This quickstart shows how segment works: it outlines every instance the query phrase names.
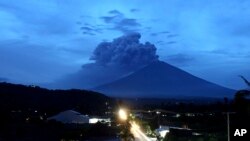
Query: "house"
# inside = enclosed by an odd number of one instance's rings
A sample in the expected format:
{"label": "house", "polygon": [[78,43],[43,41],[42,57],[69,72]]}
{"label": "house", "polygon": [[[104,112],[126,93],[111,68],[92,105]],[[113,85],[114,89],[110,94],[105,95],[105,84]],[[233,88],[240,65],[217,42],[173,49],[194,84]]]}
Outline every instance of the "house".
{"label": "house", "polygon": [[54,116],[48,118],[48,120],[53,120],[64,123],[65,124],[86,124],[86,123],[88,124],[89,123],[89,119],[90,119],[87,115],[83,115],[78,112],[72,110],[69,110],[62,112]]}
{"label": "house", "polygon": [[[161,124],[159,128],[155,130],[156,134],[163,138],[167,135],[166,134],[170,133],[171,132],[173,134],[175,134],[179,136],[187,135],[185,136],[190,135],[188,136],[194,135],[192,130],[188,128],[175,127],[171,126],[163,126]],[[199,135],[201,134],[195,133],[195,135]]]}
{"label": "house", "polygon": [[159,128],[155,130],[156,134],[163,138],[165,137],[168,132],[169,134],[169,128],[171,127],[167,126],[163,126],[161,124]]}
{"label": "house", "polygon": [[80,113],[72,110],[68,110],[63,112],[62,112],[54,116],[48,118],[48,120],[53,120],[66,124],[96,124],[98,122],[108,124],[110,125],[111,123],[111,119],[107,117],[105,117],[91,116],[91,117],[87,115],[83,115]]}
{"label": "house", "polygon": [[106,117],[102,117],[94,116],[90,118],[89,121],[90,124],[94,124],[98,122],[102,123],[109,124],[111,123],[111,119]]}

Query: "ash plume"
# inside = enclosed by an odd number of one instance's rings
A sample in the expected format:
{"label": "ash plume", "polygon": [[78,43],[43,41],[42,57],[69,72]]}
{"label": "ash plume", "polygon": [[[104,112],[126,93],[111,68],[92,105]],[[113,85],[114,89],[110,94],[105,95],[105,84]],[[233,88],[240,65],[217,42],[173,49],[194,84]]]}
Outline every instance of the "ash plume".
{"label": "ash plume", "polygon": [[141,35],[138,33],[130,33],[132,34],[125,35],[121,37],[115,39],[111,42],[103,42],[98,45],[94,51],[93,54],[90,59],[96,61],[94,62],[98,65],[107,66],[116,66],[126,68],[135,69],[146,65],[158,60],[158,56],[156,53],[156,47],[152,44],[148,42],[144,43],[145,44],[141,43],[140,42]]}

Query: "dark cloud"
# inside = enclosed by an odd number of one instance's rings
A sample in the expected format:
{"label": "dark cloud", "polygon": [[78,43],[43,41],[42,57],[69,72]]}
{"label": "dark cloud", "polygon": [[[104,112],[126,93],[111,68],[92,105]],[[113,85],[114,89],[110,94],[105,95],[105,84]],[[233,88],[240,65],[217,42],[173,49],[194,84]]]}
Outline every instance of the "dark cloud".
{"label": "dark cloud", "polygon": [[107,13],[117,15],[122,15],[124,14],[117,10],[112,10]]}
{"label": "dark cloud", "polygon": [[184,66],[189,65],[189,63],[195,60],[194,58],[188,55],[184,54],[176,54],[168,56],[167,55],[166,61],[172,64],[179,66]]}
{"label": "dark cloud", "polygon": [[141,26],[137,21],[136,19],[132,19],[127,18],[123,19],[117,23],[115,25],[114,29],[117,30],[118,30],[126,34],[136,32],[138,32],[138,29],[137,28]]}
{"label": "dark cloud", "polygon": [[130,9],[130,12],[135,13],[135,12],[139,12],[141,10],[137,9],[133,8],[134,9]]}
{"label": "dark cloud", "polygon": [[81,27],[81,30],[88,31],[93,31],[93,29],[89,27]]}
{"label": "dark cloud", "polygon": [[156,44],[162,45],[166,43],[163,41],[158,41],[157,40]]}
{"label": "dark cloud", "polygon": [[173,38],[178,36],[178,34],[170,34],[166,36],[169,38]]}
{"label": "dark cloud", "polygon": [[97,35],[95,33],[87,32],[82,32],[82,34],[87,35],[91,35],[92,36]]}
{"label": "dark cloud", "polygon": [[163,43],[165,41],[160,41],[162,40],[155,42],[157,43]]}
{"label": "dark cloud", "polygon": [[111,42],[104,42],[100,43],[94,51],[91,60],[93,60],[98,64],[105,66],[116,65],[120,66],[125,67],[137,68],[150,63],[153,61],[158,60],[158,55],[156,55],[156,47],[152,44],[148,42],[144,44],[140,43],[139,38],[140,40],[141,36],[139,33],[132,33],[134,34],[129,34],[115,39]]}
{"label": "dark cloud", "polygon": [[152,33],[149,35],[153,36],[157,36],[159,34],[155,33]]}
{"label": "dark cloud", "polygon": [[161,45],[165,45],[165,44],[169,45],[172,44],[176,44],[178,42],[174,41],[167,41],[169,42],[161,41],[162,40],[158,41],[157,40],[156,44]]}
{"label": "dark cloud", "polygon": [[120,12],[117,10],[112,10],[107,13],[112,14],[112,16],[105,16],[99,17],[103,20],[104,20],[105,23],[111,23],[119,21],[123,19],[124,18],[124,14]]}
{"label": "dark cloud", "polygon": [[176,44],[178,42],[174,41],[168,41],[170,42],[166,42],[166,44]]}
{"label": "dark cloud", "polygon": [[120,31],[125,34],[131,33],[134,32],[138,32],[138,28],[142,25],[139,23],[138,23],[137,19],[130,18],[126,18],[122,13],[116,10],[113,10],[108,12],[114,14],[111,16],[105,16],[99,17],[107,24],[112,24],[113,26],[112,28],[108,28],[108,30],[116,30]]}
{"label": "dark cloud", "polygon": [[161,32],[156,32],[149,34],[152,36],[157,36],[163,34],[170,34],[170,32],[168,31],[163,31]]}
{"label": "dark cloud", "polygon": [[102,29],[98,28],[91,27],[87,26],[83,26],[81,27],[82,33],[82,34],[89,35],[96,35],[98,33],[102,33]]}
{"label": "dark cloud", "polygon": [[103,20],[104,20],[105,23],[112,23],[113,22],[116,17],[117,19],[117,16],[101,16],[103,17],[99,17]]}
{"label": "dark cloud", "polygon": [[121,26],[140,26],[140,24],[135,20],[137,19],[124,18],[126,19],[122,19],[118,24]]}

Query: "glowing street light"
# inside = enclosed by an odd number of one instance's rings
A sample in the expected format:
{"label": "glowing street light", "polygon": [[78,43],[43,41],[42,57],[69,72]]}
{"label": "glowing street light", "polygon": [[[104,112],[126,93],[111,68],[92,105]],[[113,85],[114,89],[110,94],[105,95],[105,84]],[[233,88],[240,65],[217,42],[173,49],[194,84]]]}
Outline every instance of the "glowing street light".
{"label": "glowing street light", "polygon": [[120,109],[118,113],[119,114],[119,118],[124,121],[126,121],[128,117],[127,118],[127,113],[124,109]]}

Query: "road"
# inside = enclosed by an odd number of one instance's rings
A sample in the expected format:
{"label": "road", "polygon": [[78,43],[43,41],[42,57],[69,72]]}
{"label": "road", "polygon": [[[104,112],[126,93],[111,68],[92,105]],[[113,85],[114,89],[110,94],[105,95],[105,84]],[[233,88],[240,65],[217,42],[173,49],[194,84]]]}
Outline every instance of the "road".
{"label": "road", "polygon": [[131,125],[132,129],[131,127],[131,132],[134,136],[135,137],[135,141],[156,141],[156,139],[153,139],[146,136],[140,129],[140,128],[136,123],[132,122],[131,121]]}

